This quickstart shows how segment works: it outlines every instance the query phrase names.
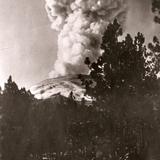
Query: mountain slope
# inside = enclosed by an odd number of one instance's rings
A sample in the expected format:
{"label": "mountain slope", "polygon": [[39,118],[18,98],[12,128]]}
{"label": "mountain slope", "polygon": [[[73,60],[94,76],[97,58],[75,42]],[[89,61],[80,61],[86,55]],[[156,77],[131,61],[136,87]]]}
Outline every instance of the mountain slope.
{"label": "mountain slope", "polygon": [[91,101],[91,98],[86,96],[84,96],[85,90],[81,83],[81,81],[78,77],[78,75],[68,75],[66,76],[55,78],[45,80],[30,88],[31,93],[35,95],[35,98],[40,99],[47,99],[58,94],[63,95],[61,96],[69,97],[70,93],[73,92],[73,95],[76,101],[81,101],[82,97],[83,98],[88,101]]}

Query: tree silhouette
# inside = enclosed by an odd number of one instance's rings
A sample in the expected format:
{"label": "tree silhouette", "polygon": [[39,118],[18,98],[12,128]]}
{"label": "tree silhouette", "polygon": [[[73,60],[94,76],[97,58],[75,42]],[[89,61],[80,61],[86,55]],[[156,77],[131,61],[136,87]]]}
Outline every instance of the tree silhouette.
{"label": "tree silhouette", "polygon": [[152,0],[152,11],[155,15],[154,20],[156,23],[160,23],[160,0]]}
{"label": "tree silhouette", "polygon": [[[122,158],[130,160],[135,159],[140,160],[146,158],[147,153],[150,142],[151,144],[155,136],[159,140],[158,131],[158,126],[159,120],[155,118],[154,106],[158,106],[160,103],[158,99],[159,93],[159,81],[156,77],[160,70],[160,47],[158,39],[154,36],[153,42],[148,44],[148,47],[145,46],[145,39],[142,33],[138,33],[134,39],[129,34],[120,42],[119,38],[122,34],[122,30],[116,19],[113,23],[109,24],[102,39],[101,49],[103,50],[102,55],[98,58],[96,62],[91,63],[87,56],[85,63],[89,68],[89,78],[85,79],[81,75],[81,79],[86,88],[86,94],[94,98],[93,105],[100,114],[102,112],[104,116],[99,123],[103,129],[103,136],[98,136],[96,142],[102,140],[107,149],[101,148],[102,153],[109,159],[117,159]],[[97,115],[94,122],[99,122],[97,118]],[[106,143],[105,139],[109,140]],[[159,114],[157,110],[156,114]],[[146,138],[150,136],[150,139]]]}
{"label": "tree silhouette", "polygon": [[31,94],[28,92],[23,88],[19,90],[19,89],[17,85],[13,80],[12,82],[12,77],[10,76],[4,88],[2,98],[2,106],[1,113],[2,117],[1,122],[1,137],[2,135],[1,144],[1,148],[2,160],[7,160],[5,159],[11,160],[26,159],[28,141],[27,138],[27,130],[28,116],[29,106],[30,108],[32,97],[31,99]]}
{"label": "tree silhouette", "polygon": [[113,24],[109,24],[106,30],[102,39],[102,43],[101,48],[103,51],[102,56],[100,56],[96,62],[90,63],[88,56],[84,62],[89,66],[90,71],[89,75],[91,80],[82,80],[86,87],[86,93],[89,95],[97,98],[102,95],[107,96],[105,95],[110,94],[113,92],[117,92],[117,93],[121,92],[121,94],[126,93],[136,93],[141,92],[145,93],[150,92],[155,90],[157,86],[157,75],[160,70],[160,57],[158,53],[160,52],[160,48],[158,39],[155,36],[152,43],[149,44],[149,50],[145,45],[145,40],[144,36],[140,33],[133,39],[128,33],[124,40],[120,41],[118,39],[122,34],[122,30],[116,19]]}

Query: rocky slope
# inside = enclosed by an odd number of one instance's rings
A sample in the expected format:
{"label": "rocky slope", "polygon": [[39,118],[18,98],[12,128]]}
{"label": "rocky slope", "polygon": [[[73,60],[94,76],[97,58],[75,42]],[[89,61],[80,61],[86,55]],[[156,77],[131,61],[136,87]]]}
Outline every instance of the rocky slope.
{"label": "rocky slope", "polygon": [[65,97],[69,97],[70,93],[73,92],[73,95],[76,101],[81,101],[82,97],[83,98],[88,101],[91,101],[91,98],[87,96],[84,96],[85,90],[83,86],[82,85],[81,81],[78,77],[78,75],[69,75],[65,76],[56,78],[48,79],[47,79],[35,85],[30,89],[31,93],[35,95],[35,98],[40,99],[47,99],[57,95],[57,94],[61,95]]}

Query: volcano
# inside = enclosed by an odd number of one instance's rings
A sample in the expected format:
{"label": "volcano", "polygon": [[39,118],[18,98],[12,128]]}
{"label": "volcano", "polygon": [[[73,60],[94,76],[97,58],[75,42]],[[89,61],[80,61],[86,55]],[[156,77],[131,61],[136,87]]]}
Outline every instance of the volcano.
{"label": "volcano", "polygon": [[[73,95],[73,98],[77,101],[81,101],[83,98],[88,101],[91,101],[91,99],[90,97],[85,95],[85,89],[83,85],[82,84],[81,80],[80,80],[78,75],[69,75],[65,76],[61,76],[61,77],[47,79],[37,84],[30,88],[31,93],[36,97],[34,98],[41,99],[48,99],[56,96],[57,95],[61,95],[65,97],[69,97],[72,91]],[[87,78],[87,76],[83,76],[86,78]]]}

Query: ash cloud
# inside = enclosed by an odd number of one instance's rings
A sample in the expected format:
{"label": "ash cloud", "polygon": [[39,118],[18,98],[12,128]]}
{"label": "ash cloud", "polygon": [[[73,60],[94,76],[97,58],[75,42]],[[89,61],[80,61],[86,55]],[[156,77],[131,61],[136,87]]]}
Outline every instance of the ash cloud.
{"label": "ash cloud", "polygon": [[117,18],[121,24],[124,24],[125,19],[127,10],[127,0],[46,0],[46,9],[50,20],[52,24],[52,28],[59,31],[58,42],[58,48],[57,59],[54,66],[54,70],[50,73],[50,77],[56,77],[71,74],[88,73],[88,68],[84,64],[84,59],[89,56],[92,62],[100,55],[100,47],[102,36],[107,25],[110,22]]}

